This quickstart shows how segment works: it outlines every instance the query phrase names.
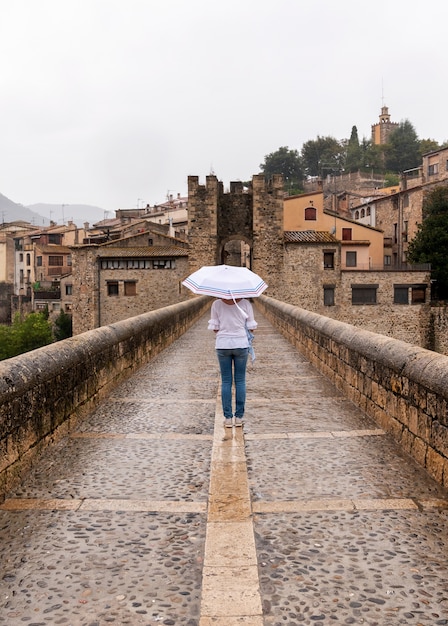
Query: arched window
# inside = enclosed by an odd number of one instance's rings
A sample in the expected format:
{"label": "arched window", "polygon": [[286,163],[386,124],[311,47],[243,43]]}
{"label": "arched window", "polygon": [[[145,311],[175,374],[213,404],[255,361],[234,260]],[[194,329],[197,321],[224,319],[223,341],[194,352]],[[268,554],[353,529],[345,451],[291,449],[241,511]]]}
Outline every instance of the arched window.
{"label": "arched window", "polygon": [[368,206],[366,211],[366,215],[369,216],[371,215],[371,208],[372,207]]}
{"label": "arched window", "polygon": [[363,209],[365,208],[361,209],[361,218],[364,218],[365,216],[365,209]]}
{"label": "arched window", "polygon": [[355,220],[359,220],[360,215],[359,214],[359,210],[356,210],[355,213]]}
{"label": "arched window", "polygon": [[305,220],[310,221],[316,221],[317,217],[317,211],[315,207],[310,206],[310,207],[305,208]]}

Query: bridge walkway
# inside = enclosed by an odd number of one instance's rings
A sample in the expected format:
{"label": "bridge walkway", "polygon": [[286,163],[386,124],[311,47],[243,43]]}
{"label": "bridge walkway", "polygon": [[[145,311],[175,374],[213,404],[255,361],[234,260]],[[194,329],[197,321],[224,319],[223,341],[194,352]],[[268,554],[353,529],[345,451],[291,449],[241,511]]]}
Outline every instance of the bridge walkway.
{"label": "bridge walkway", "polygon": [[382,625],[448,625],[448,494],[396,446],[390,438],[327,381],[257,311],[256,360],[253,369],[249,364],[247,414],[244,428],[224,429],[219,397],[218,368],[206,315],[175,343],[117,388],[77,430],[45,452],[24,482],[0,506],[0,623],[9,626],[85,625],[286,626],[346,624]]}

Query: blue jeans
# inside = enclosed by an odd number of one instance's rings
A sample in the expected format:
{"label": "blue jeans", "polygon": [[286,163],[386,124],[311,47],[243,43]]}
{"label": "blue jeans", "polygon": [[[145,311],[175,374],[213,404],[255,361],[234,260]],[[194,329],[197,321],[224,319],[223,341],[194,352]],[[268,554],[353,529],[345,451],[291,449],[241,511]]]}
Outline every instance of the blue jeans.
{"label": "blue jeans", "polygon": [[226,419],[232,418],[233,414],[232,409],[232,383],[234,378],[235,388],[235,399],[236,403],[235,412],[235,417],[242,418],[244,414],[246,395],[246,368],[248,356],[248,348],[235,348],[233,349],[217,349],[216,351],[221,373],[221,395],[223,412]]}

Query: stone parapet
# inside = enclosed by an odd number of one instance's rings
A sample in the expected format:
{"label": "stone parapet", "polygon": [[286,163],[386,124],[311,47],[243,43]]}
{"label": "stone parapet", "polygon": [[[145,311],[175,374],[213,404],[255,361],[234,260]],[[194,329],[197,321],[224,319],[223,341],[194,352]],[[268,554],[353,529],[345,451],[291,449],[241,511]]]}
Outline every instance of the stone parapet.
{"label": "stone parapet", "polygon": [[194,297],[189,300],[95,329],[56,343],[0,362],[0,498],[18,483],[44,448],[72,430],[81,419],[120,382],[125,379],[178,338],[201,316],[210,304],[210,297]]}
{"label": "stone parapet", "polygon": [[266,296],[261,296],[256,302],[274,326],[321,372],[330,379],[341,392],[356,404],[382,428],[393,436],[398,443],[444,487],[448,487],[448,357],[383,335],[378,334],[287,304]]}

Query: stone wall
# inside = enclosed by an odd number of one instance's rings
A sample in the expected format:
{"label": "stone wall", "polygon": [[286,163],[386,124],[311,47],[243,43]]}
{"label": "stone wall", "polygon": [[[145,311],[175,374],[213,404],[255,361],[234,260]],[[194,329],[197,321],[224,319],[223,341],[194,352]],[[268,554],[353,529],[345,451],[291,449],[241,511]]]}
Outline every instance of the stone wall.
{"label": "stone wall", "polygon": [[429,335],[432,342],[431,348],[437,352],[448,356],[448,305],[433,305],[430,310],[430,322]]}
{"label": "stone wall", "polygon": [[315,367],[333,382],[342,393],[356,404],[384,430],[392,435],[397,442],[444,487],[448,487],[448,357],[398,340],[374,333],[286,304],[262,295],[256,302],[268,318]]}
{"label": "stone wall", "polygon": [[[181,281],[188,277],[188,257],[177,257],[175,261],[175,269],[130,270],[101,270],[101,282],[98,295],[100,315],[98,322],[100,326],[109,324],[149,311],[164,307],[189,298],[192,292],[181,286]],[[125,281],[136,281],[136,295],[124,296],[124,285]],[[119,296],[109,296],[107,292],[107,281],[118,281]]]}
{"label": "stone wall", "polygon": [[164,349],[188,329],[204,312],[210,305],[210,298],[200,297],[134,317],[108,326],[104,326],[16,357],[0,362],[0,498],[18,483],[41,451],[48,445],[67,433],[103,398],[119,383]]}
{"label": "stone wall", "polygon": [[[278,280],[281,287],[277,290],[278,296],[271,290],[271,276],[263,276],[269,285],[266,295],[276,297],[290,304],[381,334],[424,347],[433,349],[429,337],[430,314],[429,271],[377,271],[341,270],[340,255],[340,247],[329,244],[296,244],[285,244],[281,276]],[[394,285],[427,285],[426,302],[421,304],[394,304]],[[354,285],[377,285],[377,304],[352,305],[352,287]],[[328,306],[324,304],[324,286],[334,287],[334,306]],[[324,252],[334,252],[334,268],[324,268]]]}

